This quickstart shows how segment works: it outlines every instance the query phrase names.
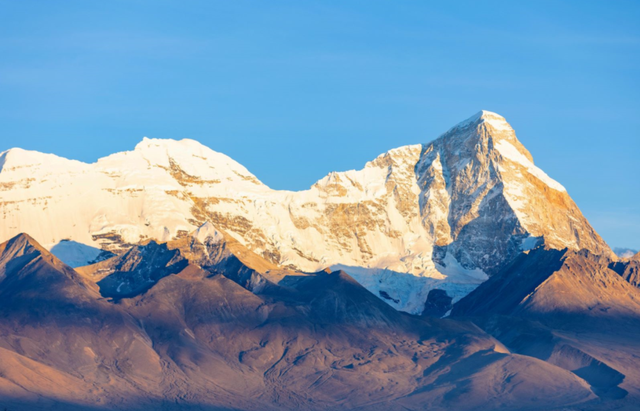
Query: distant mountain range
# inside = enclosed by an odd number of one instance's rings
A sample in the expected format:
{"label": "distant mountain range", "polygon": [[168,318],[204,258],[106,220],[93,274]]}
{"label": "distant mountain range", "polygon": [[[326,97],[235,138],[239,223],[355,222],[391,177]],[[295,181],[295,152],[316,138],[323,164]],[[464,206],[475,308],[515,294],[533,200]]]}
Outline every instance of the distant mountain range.
{"label": "distant mountain range", "polygon": [[17,148],[0,153],[0,318],[0,406],[12,410],[448,410],[633,409],[640,399],[640,254],[616,255],[593,229],[563,187],[540,170],[503,117],[484,110],[427,144],[402,147],[383,154],[358,171],[331,173],[304,192],[273,191],[236,162],[191,140],[143,140],[133,151],[115,154],[89,164]]}
{"label": "distant mountain range", "polygon": [[540,170],[503,117],[485,110],[457,125],[429,144],[400,147],[383,154],[358,171],[331,173],[304,192],[273,191],[237,162],[192,140],[166,140],[144,139],[133,151],[114,154],[90,164],[14,148],[0,154],[0,189],[2,193],[2,221],[0,239],[6,240],[19,233],[28,233],[68,264],[79,267],[104,256],[106,251],[119,253],[144,240],[168,241],[182,237],[208,221],[269,262],[305,271],[316,271],[329,267],[346,271],[368,289],[399,310],[420,314],[430,290],[441,289],[457,301],[526,250],[543,243],[555,249],[587,249],[597,254],[612,255],[612,251],[593,229],[563,187]]}
{"label": "distant mountain range", "polygon": [[630,258],[632,257],[639,252],[638,250],[634,250],[634,249],[615,247],[613,250],[616,255],[621,258]]}

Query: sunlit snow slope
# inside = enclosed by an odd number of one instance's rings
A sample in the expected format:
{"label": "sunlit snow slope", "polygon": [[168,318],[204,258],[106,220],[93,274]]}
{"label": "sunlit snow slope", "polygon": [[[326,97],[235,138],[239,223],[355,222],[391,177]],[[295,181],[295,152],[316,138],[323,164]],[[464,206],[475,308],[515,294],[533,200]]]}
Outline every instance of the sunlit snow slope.
{"label": "sunlit snow slope", "polygon": [[0,242],[25,231],[75,267],[98,257],[100,249],[119,252],[149,237],[163,242],[186,235],[207,221],[274,263],[311,272],[330,266],[343,268],[370,290],[400,310],[420,313],[430,289],[441,288],[458,300],[522,252],[544,242],[552,248],[588,249],[596,254],[611,254],[611,250],[591,227],[563,187],[540,170],[503,117],[485,110],[457,125],[429,144],[405,146],[384,153],[360,170],[331,173],[303,192],[271,190],[239,163],[192,140],[143,139],[133,151],[117,153],[89,164],[22,149],[11,149],[0,154]]}

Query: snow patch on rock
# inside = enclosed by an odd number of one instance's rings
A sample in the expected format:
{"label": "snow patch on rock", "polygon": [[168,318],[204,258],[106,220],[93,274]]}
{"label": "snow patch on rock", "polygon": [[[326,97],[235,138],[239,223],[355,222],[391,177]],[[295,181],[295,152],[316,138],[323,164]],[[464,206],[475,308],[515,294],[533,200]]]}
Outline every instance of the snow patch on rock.
{"label": "snow patch on rock", "polygon": [[216,244],[221,242],[224,240],[224,236],[217,230],[215,228],[209,221],[200,226],[193,234],[196,239],[201,243]]}

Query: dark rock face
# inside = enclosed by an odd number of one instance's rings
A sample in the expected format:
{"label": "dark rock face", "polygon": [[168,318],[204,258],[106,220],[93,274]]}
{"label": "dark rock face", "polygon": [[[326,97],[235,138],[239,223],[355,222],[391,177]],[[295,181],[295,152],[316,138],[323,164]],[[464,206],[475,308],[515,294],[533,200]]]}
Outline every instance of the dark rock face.
{"label": "dark rock face", "polygon": [[636,255],[627,260],[618,261],[610,264],[609,268],[616,272],[623,278],[633,286],[640,287],[640,254],[636,254]]}
{"label": "dark rock face", "polygon": [[159,244],[152,241],[145,245],[135,246],[121,256],[117,256],[105,261],[102,265],[109,274],[97,283],[103,296],[116,299],[132,297],[145,292],[162,278],[168,275],[180,272],[188,265],[188,261],[176,250],[170,250],[166,244]]}
{"label": "dark rock face", "polygon": [[429,292],[422,315],[425,316],[440,318],[452,309],[452,297],[448,296],[445,290],[434,289]]}

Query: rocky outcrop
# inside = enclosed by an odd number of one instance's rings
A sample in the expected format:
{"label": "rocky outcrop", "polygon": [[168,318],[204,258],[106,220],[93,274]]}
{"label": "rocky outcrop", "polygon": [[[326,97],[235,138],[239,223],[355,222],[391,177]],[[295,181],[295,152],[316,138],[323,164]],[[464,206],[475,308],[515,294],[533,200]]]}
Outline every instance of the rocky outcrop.
{"label": "rocky outcrop", "polygon": [[450,312],[453,306],[452,303],[452,298],[443,290],[438,289],[434,289],[429,292],[422,315],[426,316],[430,316],[440,318],[444,316],[449,312]]}

